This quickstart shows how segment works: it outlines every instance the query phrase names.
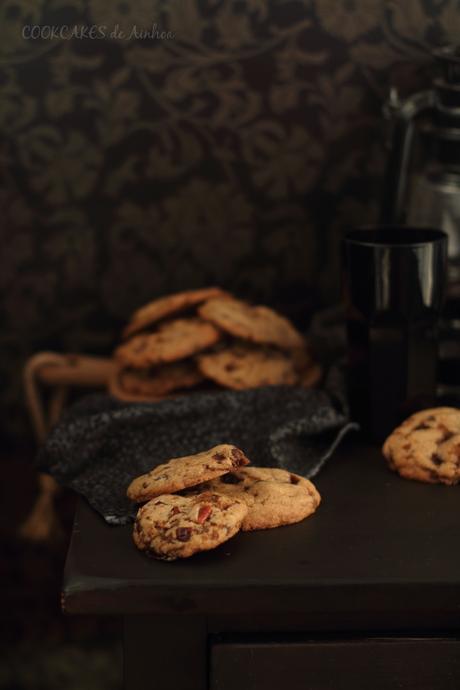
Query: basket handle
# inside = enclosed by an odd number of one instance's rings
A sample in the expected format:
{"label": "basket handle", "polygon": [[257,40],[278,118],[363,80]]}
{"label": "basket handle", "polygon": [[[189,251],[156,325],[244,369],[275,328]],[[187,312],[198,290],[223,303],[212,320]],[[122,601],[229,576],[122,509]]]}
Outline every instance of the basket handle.
{"label": "basket handle", "polygon": [[[50,430],[57,422],[66,403],[69,387],[96,388],[105,387],[115,368],[113,359],[84,355],[64,355],[53,352],[39,352],[27,360],[23,373],[23,379],[26,403],[38,445],[43,444]],[[19,529],[20,537],[30,541],[49,541],[61,538],[63,533],[54,505],[54,498],[60,487],[50,475],[38,473],[39,493],[31,512]],[[42,397],[40,384],[52,388],[47,411]]]}

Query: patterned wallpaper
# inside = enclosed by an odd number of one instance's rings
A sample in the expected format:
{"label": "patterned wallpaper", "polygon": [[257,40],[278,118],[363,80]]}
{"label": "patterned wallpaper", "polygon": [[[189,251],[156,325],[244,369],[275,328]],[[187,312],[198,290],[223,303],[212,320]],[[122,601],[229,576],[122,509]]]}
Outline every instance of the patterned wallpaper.
{"label": "patterned wallpaper", "polygon": [[430,48],[460,37],[460,6],[454,0],[5,0],[0,5],[1,240],[0,301],[0,398],[4,406],[2,429],[11,435],[26,430],[19,374],[25,358],[37,349],[52,348],[65,351],[108,352],[124,319],[132,309],[155,295],[192,286],[217,283],[254,299],[289,307],[301,325],[312,306],[333,302],[337,297],[338,273],[337,247],[344,225],[375,220],[384,160],[381,106],[391,82],[407,93],[428,83],[431,76]]}

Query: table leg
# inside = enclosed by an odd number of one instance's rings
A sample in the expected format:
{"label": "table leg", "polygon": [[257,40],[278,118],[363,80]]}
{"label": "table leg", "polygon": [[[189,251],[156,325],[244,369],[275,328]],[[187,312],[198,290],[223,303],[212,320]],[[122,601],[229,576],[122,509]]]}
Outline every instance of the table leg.
{"label": "table leg", "polygon": [[132,616],[124,617],[124,690],[207,690],[207,644],[205,619],[187,615],[165,616]]}

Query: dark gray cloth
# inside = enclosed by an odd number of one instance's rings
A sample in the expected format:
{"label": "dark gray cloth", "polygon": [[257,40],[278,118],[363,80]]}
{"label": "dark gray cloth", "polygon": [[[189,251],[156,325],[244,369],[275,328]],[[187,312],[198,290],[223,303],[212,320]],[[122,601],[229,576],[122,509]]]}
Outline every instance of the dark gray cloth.
{"label": "dark gray cloth", "polygon": [[106,395],[88,396],[70,408],[50,434],[37,459],[39,468],[48,472],[60,483],[85,496],[91,505],[111,524],[125,524],[135,515],[136,507],[126,497],[126,488],[132,479],[170,458],[192,454],[222,443],[231,443],[243,449],[254,465],[286,468],[307,477],[313,477],[329,457],[344,434],[357,426],[349,423],[340,380],[336,371],[329,378],[324,390],[309,390],[284,386],[275,386],[239,391],[225,391],[197,393],[155,403],[129,404],[118,402]]}

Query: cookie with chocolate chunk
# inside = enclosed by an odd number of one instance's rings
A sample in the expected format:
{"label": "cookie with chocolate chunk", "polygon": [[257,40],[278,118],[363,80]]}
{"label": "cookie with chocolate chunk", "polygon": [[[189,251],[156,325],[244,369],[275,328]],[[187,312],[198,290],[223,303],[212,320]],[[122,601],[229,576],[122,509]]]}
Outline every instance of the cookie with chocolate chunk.
{"label": "cookie with chocolate chunk", "polygon": [[204,376],[211,379],[221,385],[236,390],[269,385],[292,385],[298,383],[298,378],[293,361],[287,354],[268,347],[254,346],[243,342],[232,346],[224,347],[218,351],[206,353],[197,357],[198,367]]}
{"label": "cookie with chocolate chunk", "polygon": [[228,444],[221,444],[201,453],[172,459],[156,467],[149,472],[134,479],[127,489],[127,496],[132,500],[138,502],[146,501],[162,494],[175,493],[186,488],[214,478],[248,464],[249,460],[239,448]]}
{"label": "cookie with chocolate chunk", "polygon": [[142,369],[151,366],[183,359],[195,354],[217,343],[221,336],[219,330],[209,323],[198,318],[191,318],[187,319],[178,319],[162,324],[154,333],[137,335],[120,346],[115,350],[114,357],[122,366]]}
{"label": "cookie with chocolate chunk", "polygon": [[242,531],[248,531],[271,528],[298,522],[315,512],[322,498],[311,481],[299,475],[277,468],[248,467],[225,475],[206,483],[196,489],[221,493],[226,496],[243,500],[248,506],[248,512],[242,523]]}
{"label": "cookie with chocolate chunk", "polygon": [[439,407],[415,413],[391,433],[385,442],[382,450],[390,468],[406,478],[431,483],[457,484],[460,480],[460,410],[455,408]]}
{"label": "cookie with chocolate chunk", "polygon": [[263,306],[252,306],[242,301],[232,298],[215,297],[209,300],[199,307],[198,312],[202,318],[209,321],[230,334],[239,338],[261,344],[272,345],[287,350],[293,350],[304,347],[304,339],[289,320],[267,307]]}
{"label": "cookie with chocolate chunk", "polygon": [[160,559],[170,561],[180,558],[187,558],[198,552],[212,549],[225,542],[237,533],[248,510],[247,504],[235,498],[209,492],[189,497],[174,495],[162,495],[150,501],[139,509],[133,531],[133,538],[137,547],[148,554]]}
{"label": "cookie with chocolate chunk", "polygon": [[115,370],[108,384],[110,394],[120,400],[148,401],[161,399],[173,392],[180,390],[192,388],[202,382],[204,378],[194,362],[190,360],[170,363],[162,366],[144,370],[139,369],[119,368]]}
{"label": "cookie with chocolate chunk", "polygon": [[155,300],[136,310],[133,314],[128,324],[125,328],[122,335],[125,338],[146,328],[166,317],[171,316],[188,308],[199,304],[213,297],[226,295],[224,291],[216,287],[210,287],[201,289],[184,291],[179,293],[165,296]]}

